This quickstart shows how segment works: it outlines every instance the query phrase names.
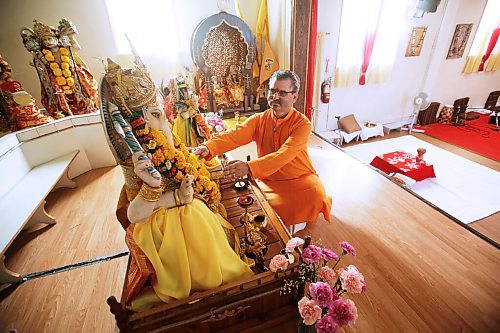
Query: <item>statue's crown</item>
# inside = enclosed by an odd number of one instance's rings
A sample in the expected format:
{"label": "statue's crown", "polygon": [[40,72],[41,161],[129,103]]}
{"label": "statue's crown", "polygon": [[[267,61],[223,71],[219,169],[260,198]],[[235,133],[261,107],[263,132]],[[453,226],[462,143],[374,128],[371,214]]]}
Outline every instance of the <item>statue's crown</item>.
{"label": "statue's crown", "polygon": [[46,25],[36,20],[33,20],[34,24],[33,29],[35,36],[41,40],[42,39],[47,36],[57,37],[55,33],[55,28]]}
{"label": "statue's crown", "polygon": [[107,63],[105,78],[111,89],[114,101],[118,107],[129,112],[134,111],[138,111],[156,104],[157,91],[154,83],[149,76],[144,66],[136,65],[134,69],[122,69],[120,65],[108,58]]}

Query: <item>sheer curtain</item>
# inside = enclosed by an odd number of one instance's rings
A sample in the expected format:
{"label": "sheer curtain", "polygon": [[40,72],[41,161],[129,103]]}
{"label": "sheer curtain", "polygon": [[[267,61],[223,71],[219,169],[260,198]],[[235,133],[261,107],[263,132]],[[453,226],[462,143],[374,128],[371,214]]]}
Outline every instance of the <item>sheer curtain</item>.
{"label": "sheer curtain", "polygon": [[397,48],[405,23],[406,12],[411,0],[344,0],[342,6],[342,12],[337,61],[335,73],[335,87],[349,87],[358,84],[387,82],[390,78]]}
{"label": "sheer curtain", "polygon": [[184,68],[192,66],[190,51],[190,41],[193,30],[202,19],[218,12],[216,3],[210,5],[193,1],[153,0],[106,0],[106,4],[120,63],[126,66],[131,65],[130,49],[125,37],[126,33],[145,62],[152,77],[156,81],[172,77],[181,72],[185,73]]}
{"label": "sheer curtain", "polygon": [[498,42],[500,30],[500,0],[489,0],[486,6],[475,36],[472,46],[466,59],[466,63],[463,69],[463,73],[470,73],[482,71],[494,71],[500,69],[500,42]]}

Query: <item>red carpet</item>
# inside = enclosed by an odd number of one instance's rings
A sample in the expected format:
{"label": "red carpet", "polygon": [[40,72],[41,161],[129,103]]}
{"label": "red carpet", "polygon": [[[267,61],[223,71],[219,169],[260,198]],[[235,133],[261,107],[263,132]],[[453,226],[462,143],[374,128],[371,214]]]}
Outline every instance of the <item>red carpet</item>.
{"label": "red carpet", "polygon": [[478,119],[467,121],[465,122],[465,126],[455,126],[436,123],[418,127],[425,130],[425,134],[484,156],[500,162],[500,132],[492,131],[496,126],[488,124],[488,115],[481,115]]}

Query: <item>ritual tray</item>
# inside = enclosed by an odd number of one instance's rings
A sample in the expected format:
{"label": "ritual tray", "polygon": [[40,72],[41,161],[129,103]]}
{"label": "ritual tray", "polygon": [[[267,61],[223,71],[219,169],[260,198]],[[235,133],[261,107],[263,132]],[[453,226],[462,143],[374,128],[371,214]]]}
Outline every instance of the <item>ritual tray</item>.
{"label": "ritual tray", "polygon": [[[207,291],[194,293],[186,299],[178,300],[137,313],[131,313],[124,308],[124,294],[119,304],[114,296],[109,297],[107,301],[114,316],[121,332],[258,332],[297,318],[298,312],[296,303],[298,296],[293,294],[280,295],[279,290],[283,285],[284,279],[297,278],[298,274],[297,265],[290,265],[286,273],[274,273],[269,271],[257,272],[253,277],[244,279]],[[290,238],[288,233],[256,184],[251,181],[244,190],[235,190],[233,182],[221,183],[222,201],[227,210],[228,220],[235,228],[241,239],[244,235],[244,229],[238,220],[244,211],[237,203],[238,198],[243,195],[251,195],[254,199],[254,203],[248,208],[248,212],[255,214],[265,214],[268,220],[267,226],[261,230],[267,237],[266,241],[268,248],[264,258],[266,268],[272,257],[280,252]]]}

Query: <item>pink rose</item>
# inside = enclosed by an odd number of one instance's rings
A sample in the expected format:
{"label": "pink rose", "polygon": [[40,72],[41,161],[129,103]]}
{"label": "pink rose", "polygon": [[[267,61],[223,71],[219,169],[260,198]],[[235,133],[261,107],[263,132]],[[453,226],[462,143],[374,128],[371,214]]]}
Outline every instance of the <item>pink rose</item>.
{"label": "pink rose", "polygon": [[305,295],[298,303],[299,312],[303,320],[304,324],[309,325],[313,325],[321,316],[322,311],[320,307],[318,306],[314,300],[309,300]]}
{"label": "pink rose", "polygon": [[318,247],[313,245],[309,246],[303,250],[302,254],[302,258],[305,263],[315,263],[319,262],[322,257],[322,253],[321,248]]}
{"label": "pink rose", "polygon": [[345,326],[350,324],[354,322],[357,318],[357,310],[355,305],[353,301],[349,300],[345,300],[340,298],[331,303],[327,316],[331,316],[339,326]]}
{"label": "pink rose", "polygon": [[335,271],[331,268],[327,266],[324,266],[320,268],[319,275],[322,281],[323,281],[327,283],[331,286],[333,286],[336,281],[336,275]]}
{"label": "pink rose", "polygon": [[356,256],[356,251],[354,247],[349,243],[345,241],[341,242],[339,244],[343,250],[343,252],[344,252],[351,255]]}
{"label": "pink rose", "polygon": [[286,247],[286,252],[291,253],[298,247],[304,244],[304,240],[298,237],[294,237],[287,242]]}
{"label": "pink rose", "polygon": [[360,293],[366,290],[366,285],[364,279],[364,277],[353,264],[346,267],[348,268],[339,271],[339,275],[343,289],[350,293]]}
{"label": "pink rose", "polygon": [[331,288],[327,283],[323,282],[317,282],[315,283],[311,283],[309,286],[310,295],[317,303],[321,308],[329,307],[333,299],[333,294],[334,294]]}
{"label": "pink rose", "polygon": [[272,272],[277,272],[275,271],[281,270],[283,271],[287,269],[289,262],[286,256],[280,254],[275,256],[274,256],[271,260],[269,267]]}

